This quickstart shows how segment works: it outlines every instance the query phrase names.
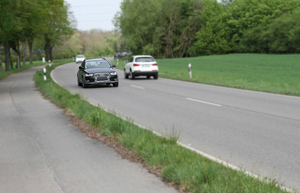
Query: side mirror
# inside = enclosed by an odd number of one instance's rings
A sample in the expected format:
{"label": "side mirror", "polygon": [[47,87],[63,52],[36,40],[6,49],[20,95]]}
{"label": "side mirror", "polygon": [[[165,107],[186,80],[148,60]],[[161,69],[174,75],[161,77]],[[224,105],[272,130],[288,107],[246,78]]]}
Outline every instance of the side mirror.
{"label": "side mirror", "polygon": [[84,68],[81,66],[79,66],[79,69],[82,70]]}
{"label": "side mirror", "polygon": [[127,61],[126,59],[124,62],[125,64],[129,62]]}
{"label": "side mirror", "polygon": [[113,68],[117,67],[115,66],[117,65],[112,65]]}

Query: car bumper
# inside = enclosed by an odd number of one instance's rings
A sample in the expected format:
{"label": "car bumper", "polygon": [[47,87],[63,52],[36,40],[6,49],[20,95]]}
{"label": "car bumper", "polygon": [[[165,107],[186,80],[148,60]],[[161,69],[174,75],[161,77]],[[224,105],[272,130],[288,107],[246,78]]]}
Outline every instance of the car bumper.
{"label": "car bumper", "polygon": [[111,84],[120,82],[118,80],[118,76],[109,76],[108,78],[104,79],[100,79],[96,77],[85,77],[84,79],[84,83],[87,85],[91,85],[106,84]]}
{"label": "car bumper", "polygon": [[153,76],[158,75],[158,71],[136,71],[132,73],[134,74],[132,75],[137,76]]}

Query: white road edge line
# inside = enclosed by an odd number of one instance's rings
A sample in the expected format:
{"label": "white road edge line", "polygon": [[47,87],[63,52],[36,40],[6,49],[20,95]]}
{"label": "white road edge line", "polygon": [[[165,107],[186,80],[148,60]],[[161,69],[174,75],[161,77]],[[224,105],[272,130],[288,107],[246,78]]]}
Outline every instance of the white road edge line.
{"label": "white road edge line", "polygon": [[200,103],[211,105],[220,107],[223,106],[215,103],[212,103],[208,102],[195,99],[189,98],[185,98],[188,100]]}
{"label": "white road edge line", "polygon": [[144,89],[146,88],[134,85],[129,85],[132,87],[140,89]]}
{"label": "white road edge line", "polygon": [[[205,157],[213,161],[221,164],[227,167],[237,171],[240,171],[247,175],[260,180],[261,181],[265,180],[266,179],[255,174],[238,167],[227,162],[222,160],[203,152],[196,149],[188,145],[178,142],[177,143],[177,144],[192,151],[196,152],[196,153]],[[136,123],[137,122],[132,121],[132,123],[144,129],[151,131],[156,135],[162,137],[164,137],[165,136],[160,133]],[[102,107],[98,104],[97,106],[96,104],[86,100],[87,99],[82,99],[85,100],[96,107],[100,108],[109,113],[113,112],[112,111],[103,107]],[[281,190],[289,192],[296,192],[288,188],[278,184],[276,184]],[[185,98],[188,100],[205,103],[207,104],[209,103],[207,102],[189,98]],[[120,115],[114,114],[119,117],[125,121],[129,121],[128,120],[127,116],[126,118]],[[145,88],[133,85],[130,85],[130,86],[142,89],[146,89]],[[55,70],[52,70],[50,75],[53,80],[54,78],[52,72]],[[222,106],[221,105],[210,103],[209,104],[210,104],[218,106]],[[55,81],[56,83],[62,87],[59,83]]]}

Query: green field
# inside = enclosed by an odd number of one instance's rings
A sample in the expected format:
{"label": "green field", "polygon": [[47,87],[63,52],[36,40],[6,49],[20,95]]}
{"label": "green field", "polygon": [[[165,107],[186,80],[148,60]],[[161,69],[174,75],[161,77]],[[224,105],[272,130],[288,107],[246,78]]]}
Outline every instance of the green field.
{"label": "green field", "polygon": [[[252,90],[282,94],[300,96],[300,54],[281,55],[263,54],[231,54],[227,55],[204,56],[192,58],[161,59],[157,59],[159,67],[159,76],[161,77],[201,83],[215,85],[251,90]],[[192,79],[189,78],[188,65],[190,62],[192,66]],[[124,64],[122,59],[118,68],[123,69]]]}
{"label": "green field", "polygon": [[90,104],[86,101],[78,94],[74,95],[69,92],[52,81],[49,75],[52,69],[64,63],[60,63],[51,67],[47,66],[47,81],[43,81],[43,71],[39,71],[35,74],[34,79],[39,89],[43,92],[46,97],[51,99],[56,104],[67,110],[69,114],[73,115],[83,120],[89,124],[96,130],[103,134],[108,136],[112,139],[118,141],[124,146],[136,153],[152,168],[156,168],[160,173],[163,180],[171,182],[179,189],[183,192],[202,193],[208,192],[241,193],[251,193],[255,192],[266,193],[278,193],[289,192],[277,186],[276,180],[264,178],[260,180],[247,175],[242,171],[237,171],[220,164],[212,161],[190,150],[184,148],[178,145],[177,140],[181,135],[175,131],[168,131],[165,135],[165,137],[161,137],[154,134],[149,130],[141,128],[134,124],[130,120],[126,121],[120,118],[114,113],[110,113]]}
{"label": "green field", "polygon": [[[47,81],[43,81],[43,71],[38,71],[34,77],[36,84],[43,93],[55,103],[66,109],[69,113],[81,119],[90,124],[93,128],[119,142],[142,157],[147,164],[154,168],[158,168],[163,179],[176,184],[176,187],[184,191],[197,193],[204,192],[243,192],[247,193],[258,192],[264,193],[275,192],[281,193],[289,191],[280,189],[277,185],[276,180],[268,179],[259,180],[246,175],[241,171],[236,171],[207,159],[196,153],[177,145],[177,140],[181,135],[175,131],[167,133],[165,137],[159,137],[153,134],[151,131],[140,128],[129,121],[124,121],[113,113],[108,113],[101,109],[90,104],[84,100],[78,94],[74,95],[59,86],[52,81],[49,75],[52,69],[59,65],[66,63],[71,61],[60,61],[51,67],[47,66]],[[213,56],[208,56],[193,58],[171,59],[161,59],[157,60],[160,68],[160,76],[175,79],[190,81],[188,73],[188,64],[192,63],[193,77],[191,81],[240,88],[258,90],[285,94],[300,95],[299,83],[300,65],[298,63],[300,55],[271,55],[249,54],[231,54],[233,55]],[[120,61],[118,68],[123,70],[124,62]]]}

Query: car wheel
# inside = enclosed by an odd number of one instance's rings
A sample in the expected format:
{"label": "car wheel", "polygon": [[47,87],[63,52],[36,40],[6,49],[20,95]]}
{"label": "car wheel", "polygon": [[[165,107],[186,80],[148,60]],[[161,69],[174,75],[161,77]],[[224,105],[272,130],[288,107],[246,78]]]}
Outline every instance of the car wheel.
{"label": "car wheel", "polygon": [[113,87],[118,87],[118,84],[120,83],[113,83]]}
{"label": "car wheel", "polygon": [[158,75],[157,74],[153,76],[155,78],[153,79],[158,79]]}
{"label": "car wheel", "polygon": [[130,75],[131,79],[134,79],[135,77],[131,69],[130,71]]}
{"label": "car wheel", "polygon": [[78,77],[77,78],[78,86],[82,86],[82,82],[81,84]]}
{"label": "car wheel", "polygon": [[125,79],[128,79],[128,75],[125,70],[124,68],[124,75]]}
{"label": "car wheel", "polygon": [[85,88],[87,88],[87,86],[84,81],[83,79],[82,83],[82,87]]}

